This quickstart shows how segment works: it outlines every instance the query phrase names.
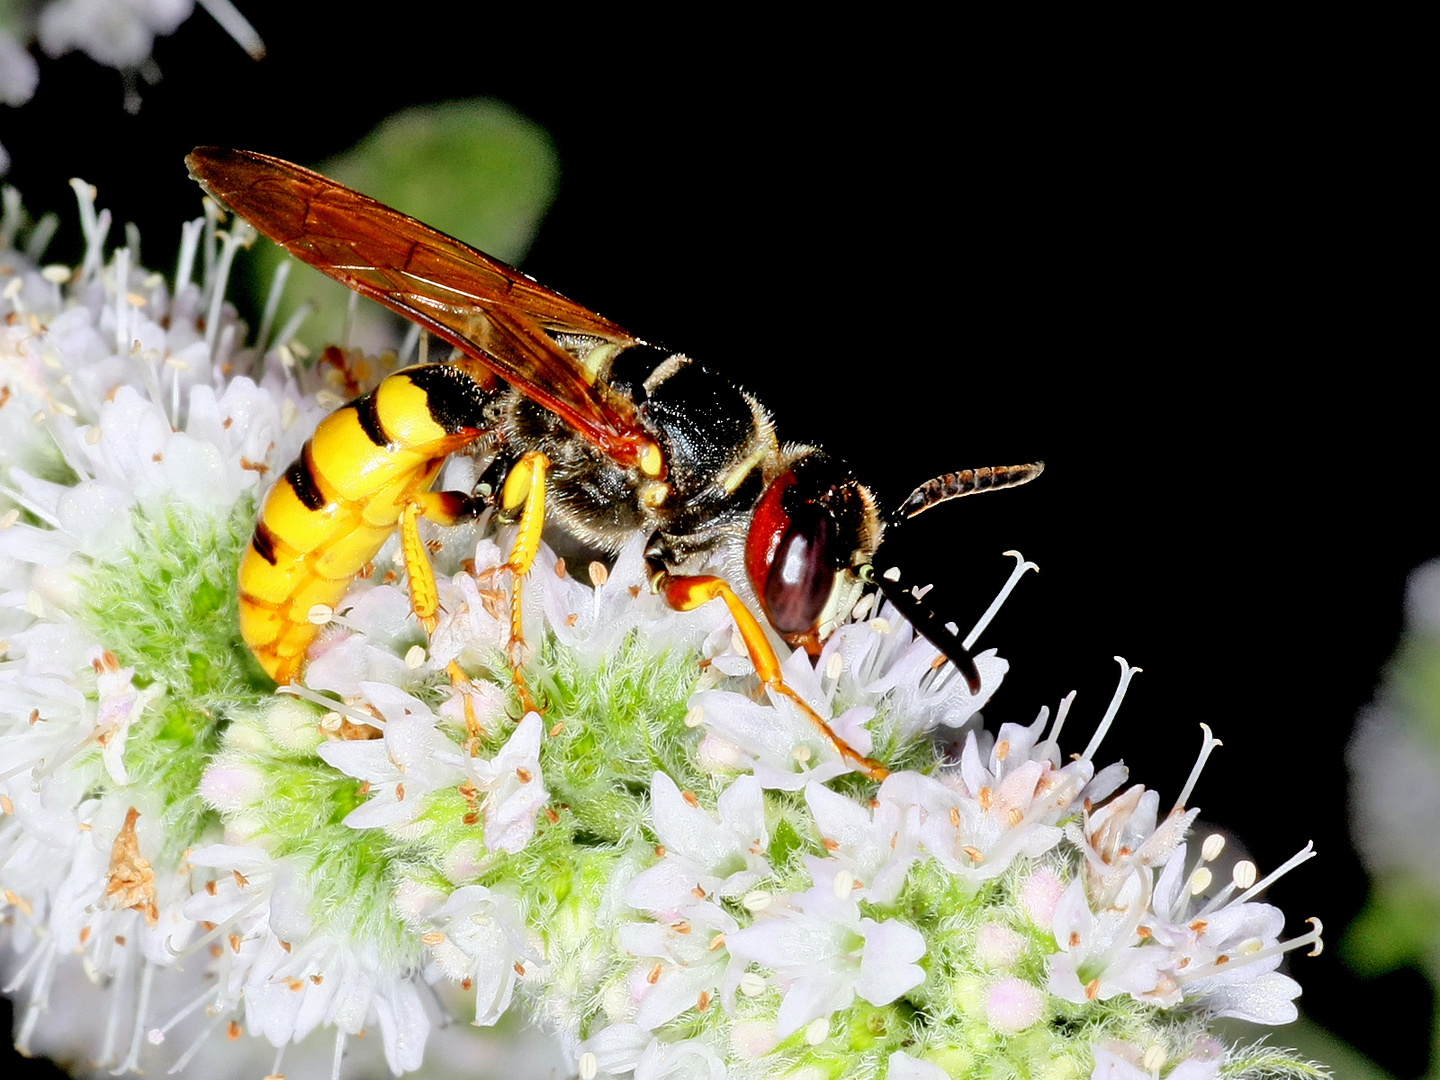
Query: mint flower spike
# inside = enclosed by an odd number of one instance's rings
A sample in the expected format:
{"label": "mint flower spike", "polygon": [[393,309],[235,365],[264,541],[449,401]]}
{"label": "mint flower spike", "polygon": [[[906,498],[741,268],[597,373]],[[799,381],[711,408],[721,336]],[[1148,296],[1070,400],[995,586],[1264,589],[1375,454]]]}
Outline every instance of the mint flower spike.
{"label": "mint flower spike", "polygon": [[[226,274],[245,237],[210,214],[184,226],[175,288],[137,266],[129,246],[107,252],[110,217],[77,182],[86,252],[79,266],[44,266],[7,246],[0,257],[0,522],[0,892],[9,908],[0,975],[19,1003],[18,1044],[105,1069],[199,1075],[432,1074],[448,1058],[475,1074],[659,1080],[923,1080],[1005,1074],[1072,1080],[1244,1080],[1325,1075],[1291,1053],[1227,1048],[1206,1031],[1218,1014],[1278,1023],[1293,1015],[1298,985],[1278,968],[1284,951],[1319,944],[1320,929],[1283,941],[1284,917],[1258,894],[1313,853],[1307,848],[1266,879],[1246,862],[1217,884],[1218,839],[1192,842],[1190,797],[1217,741],[1209,734],[1173,808],[1097,752],[1119,736],[1129,665],[1084,752],[1063,751],[1073,700],[987,732],[980,715],[1009,669],[993,648],[977,653],[978,695],[887,606],[858,605],[816,657],[784,658],[786,681],[849,742],[893,768],[878,786],[849,769],[786,700],[757,700],[753,668],[722,605],[678,614],[649,589],[641,535],[608,566],[570,568],[543,547],[523,588],[524,678],[545,712],[520,715],[510,669],[510,536],[474,526],[429,530],[443,614],[429,637],[412,617],[393,540],[338,605],[311,613],[322,628],[300,682],[271,694],[235,634],[234,575],[263,483],[285,467],[361,365],[358,355],[331,353],[334,384],[295,365],[290,326],[256,347],[223,299]],[[445,465],[444,488],[471,489],[481,464],[461,455]],[[1032,566],[1019,556],[1001,601]],[[364,358],[373,380],[396,361]],[[16,239],[14,200],[0,235]]]}

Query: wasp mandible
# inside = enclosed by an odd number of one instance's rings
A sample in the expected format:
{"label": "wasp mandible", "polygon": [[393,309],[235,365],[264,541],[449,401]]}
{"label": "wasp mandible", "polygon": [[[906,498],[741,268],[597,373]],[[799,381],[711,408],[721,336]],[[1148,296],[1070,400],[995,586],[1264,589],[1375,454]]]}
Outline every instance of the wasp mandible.
{"label": "wasp mandible", "polygon": [[[752,609],[758,608],[782,640],[813,655],[873,584],[950,659],[978,693],[978,674],[958,635],[913,592],[873,569],[883,533],[942,501],[1026,482],[1041,473],[1042,463],[954,472],[925,482],[890,516],[842,461],[816,447],[779,442],[770,416],[754,397],[686,356],[654,346],[487,255],[319,174],[279,159],[251,152],[201,147],[186,157],[191,176],[213,197],[303,262],[403,315],[456,349],[450,361],[404,368],[323,420],[301,454],[268,493],[238,572],[241,635],[269,675],[281,684],[298,677],[317,629],[307,618],[314,604],[334,605],[398,527],[414,613],[430,633],[437,626],[438,594],[417,519],[451,523],[480,514],[488,499],[471,493],[430,491],[447,455],[478,444],[501,468],[500,509],[519,520],[507,567],[513,575],[511,642],[521,641],[520,590],[548,519],[584,544],[614,554],[637,529],[645,532],[652,587],[679,611],[718,599],[727,605],[763,686],[797,705],[849,765],[875,779],[886,775],[885,766],[854,751],[784,682],[775,648]],[[516,689],[528,705],[517,652],[511,650]]]}

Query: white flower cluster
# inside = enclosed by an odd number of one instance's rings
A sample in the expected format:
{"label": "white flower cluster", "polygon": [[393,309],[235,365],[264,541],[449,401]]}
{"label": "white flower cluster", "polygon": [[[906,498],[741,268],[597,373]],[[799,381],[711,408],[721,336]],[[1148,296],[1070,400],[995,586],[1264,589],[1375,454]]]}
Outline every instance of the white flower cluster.
{"label": "white flower cluster", "polygon": [[[1285,1023],[1300,987],[1278,969],[1284,950],[1318,941],[1319,931],[1282,943],[1283,915],[1255,897],[1310,849],[1262,881],[1247,862],[1213,888],[1218,837],[1189,859],[1190,793],[1215,742],[1207,731],[1199,762],[1171,811],[1117,766],[1094,763],[1134,671],[1123,663],[1119,691],[1083,752],[1065,757],[1058,742],[1071,705],[987,733],[978,714],[1008,670],[993,650],[978,654],[978,695],[890,610],[861,607],[812,660],[800,651],[783,662],[785,680],[851,747],[893,763],[878,786],[855,773],[790,700],[756,700],[752,667],[721,604],[677,614],[647,588],[642,536],[581,583],[545,548],[522,586],[526,681],[545,714],[517,710],[511,682],[508,541],[469,526],[436,537],[443,618],[427,640],[396,577],[393,540],[338,608],[289,694],[269,695],[235,636],[233,580],[259,489],[294,457],[334,394],[301,391],[283,328],[262,360],[223,301],[224,276],[246,230],[218,233],[214,219],[188,224],[175,288],[133,266],[126,247],[104,258],[108,219],[78,185],[88,249],[80,268],[44,267],[0,244],[0,497],[0,847],[5,991],[24,1001],[16,1042],[92,1066],[236,1075],[248,1068],[218,1033],[263,1047],[270,1073],[359,1069],[373,1029],[390,1072],[444,1070],[433,1043],[456,1014],[488,1028],[523,1008],[552,1034],[549,1057],[510,1034],[511,1074],[674,1080],[848,1075],[917,1080],[969,1075],[1002,1058],[1016,1074],[1103,1078],[1245,1076],[1243,1060],[1197,1030],[1212,1015]],[[463,457],[447,466],[446,488],[473,485],[474,463]],[[470,1043],[455,1068],[477,1070],[483,1051]],[[360,367],[338,354],[332,375],[353,380]],[[1032,565],[1019,558],[1005,595]]]}

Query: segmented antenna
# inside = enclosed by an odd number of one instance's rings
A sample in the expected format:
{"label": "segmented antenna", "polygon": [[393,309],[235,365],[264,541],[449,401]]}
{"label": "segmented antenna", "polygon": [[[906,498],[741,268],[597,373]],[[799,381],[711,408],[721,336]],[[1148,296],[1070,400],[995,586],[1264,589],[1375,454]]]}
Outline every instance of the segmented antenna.
{"label": "segmented antenna", "polygon": [[913,491],[892,517],[892,524],[912,518],[940,503],[974,493],[1013,487],[1026,483],[1040,475],[1044,468],[1043,461],[1019,465],[969,469],[941,475],[922,484]]}

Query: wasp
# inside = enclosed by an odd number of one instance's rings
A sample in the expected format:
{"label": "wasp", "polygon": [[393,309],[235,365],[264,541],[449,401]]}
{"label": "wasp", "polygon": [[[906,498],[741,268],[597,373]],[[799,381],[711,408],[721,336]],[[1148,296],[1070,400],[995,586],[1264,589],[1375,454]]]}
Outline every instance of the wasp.
{"label": "wasp", "polygon": [[[497,260],[311,170],[259,153],[203,147],[186,157],[190,174],[212,196],[295,257],[396,312],[454,347],[449,361],[403,368],[322,421],[300,456],[269,490],[238,571],[241,636],[268,674],[281,684],[297,678],[318,628],[308,618],[315,604],[334,606],[398,527],[413,612],[428,632],[437,626],[438,593],[417,523],[421,517],[448,525],[479,514],[494,501],[519,526],[505,567],[513,574],[511,643],[521,643],[521,588],[548,520],[585,545],[614,554],[637,529],[645,531],[652,587],[677,611],[718,600],[726,604],[764,688],[795,703],[854,769],[879,779],[886,767],[848,747],[784,680],[775,648],[755,609],[782,640],[814,655],[870,587],[880,590],[979,689],[978,673],[956,632],[892,571],[874,571],[884,535],[935,504],[974,492],[1016,486],[1040,474],[1042,463],[948,473],[923,483],[890,515],[843,461],[814,446],[780,443],[770,416],[756,398],[687,356],[653,345]],[[503,480],[497,496],[430,490],[447,455],[468,448],[485,451]],[[511,649],[516,688],[527,705],[519,651]]]}

